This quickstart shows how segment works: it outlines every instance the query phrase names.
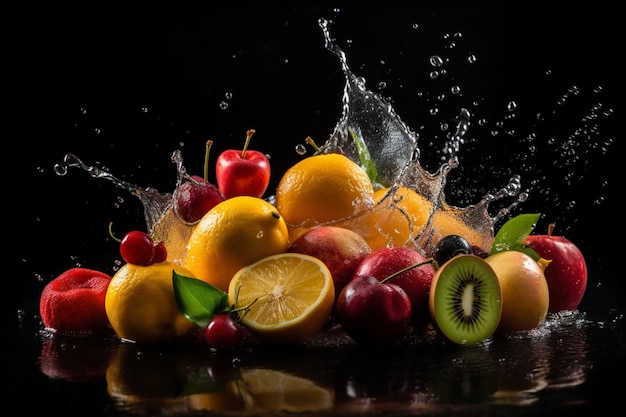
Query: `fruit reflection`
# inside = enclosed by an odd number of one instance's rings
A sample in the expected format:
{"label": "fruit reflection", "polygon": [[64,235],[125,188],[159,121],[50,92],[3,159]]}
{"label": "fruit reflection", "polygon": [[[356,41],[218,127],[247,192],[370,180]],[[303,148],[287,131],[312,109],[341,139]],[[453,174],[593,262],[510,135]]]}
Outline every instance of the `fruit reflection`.
{"label": "fruit reflection", "polygon": [[431,385],[432,393],[437,403],[444,404],[477,403],[491,398],[498,388],[498,378],[499,372],[497,359],[488,349],[481,345],[464,346],[462,349],[446,346],[441,358],[433,363],[436,369]]}
{"label": "fruit reflection", "polygon": [[[547,376],[551,369],[550,356],[550,348],[544,338],[529,339],[528,337],[511,337],[500,342],[508,345],[499,357],[500,365],[498,380],[498,388],[494,395],[495,403],[522,405],[530,405],[537,400],[536,393],[546,388],[548,384]],[[515,352],[523,352],[523,354],[510,354]],[[518,345],[511,350],[511,345]]]}
{"label": "fruit reflection", "polygon": [[233,412],[245,411],[258,413],[275,412],[313,412],[332,408],[335,403],[335,394],[332,386],[293,372],[253,366],[249,367],[234,366],[241,360],[234,352],[218,352],[207,349],[183,349],[179,346],[142,346],[126,343],[120,346],[106,372],[107,389],[110,396],[121,410],[133,411],[157,410],[161,413],[189,411]]}
{"label": "fruit reflection", "polygon": [[332,388],[321,386],[310,380],[285,372],[260,368],[241,369],[241,378],[239,382],[239,387],[243,397],[247,411],[262,412],[310,412],[331,409],[334,405],[334,392]]}
{"label": "fruit reflection", "polygon": [[539,391],[575,386],[584,382],[586,378],[588,344],[584,328],[579,325],[583,315],[577,312],[569,312],[565,314],[550,314],[545,324],[538,329],[524,334],[509,335],[505,338],[497,340],[492,347],[500,362],[500,368],[498,380],[498,391],[493,395],[496,403],[505,404],[528,405],[537,401]]}
{"label": "fruit reflection", "polygon": [[585,330],[586,318],[578,311],[567,311],[549,315],[548,328],[554,324],[565,328],[549,334],[547,341],[550,351],[550,360],[551,366],[547,376],[548,382],[548,389],[553,389],[576,386],[582,384],[586,379],[586,374],[590,364],[587,356],[589,348],[588,336]]}
{"label": "fruit reflection", "polygon": [[103,340],[91,337],[67,336],[56,334],[45,334],[43,340],[40,361],[40,368],[43,374],[52,379],[62,379],[73,382],[86,381],[104,376],[111,360],[114,348],[105,344],[103,349]]}
{"label": "fruit reflection", "polygon": [[106,372],[107,389],[110,396],[123,406],[134,403],[152,403],[162,405],[181,401],[180,393],[184,391],[192,370],[201,366],[204,362],[203,353],[184,349],[178,346],[137,345],[129,343],[123,343],[119,347],[113,359]]}

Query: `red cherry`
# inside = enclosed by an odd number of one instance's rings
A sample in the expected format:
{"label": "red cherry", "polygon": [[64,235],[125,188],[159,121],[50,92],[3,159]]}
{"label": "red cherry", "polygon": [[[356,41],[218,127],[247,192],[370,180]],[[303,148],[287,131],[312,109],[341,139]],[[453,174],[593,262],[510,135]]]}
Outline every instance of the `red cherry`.
{"label": "red cherry", "polygon": [[120,252],[123,259],[130,264],[146,266],[151,263],[154,257],[155,251],[155,245],[153,239],[147,233],[140,231],[129,231],[122,239],[120,243]]}
{"label": "red cherry", "polygon": [[398,342],[406,333],[412,317],[411,302],[405,291],[398,285],[383,281],[379,281],[376,277],[369,275],[363,275],[351,280],[343,289],[338,296],[336,308],[337,319],[348,334],[357,342],[372,345],[392,345]]}
{"label": "red cherry", "polygon": [[228,314],[218,314],[208,324],[205,331],[205,338],[208,344],[217,349],[231,349],[239,345],[242,339],[242,330],[239,324]]}
{"label": "red cherry", "polygon": [[154,244],[154,254],[152,259],[150,263],[152,264],[154,263],[158,263],[165,262],[167,259],[167,249],[164,242],[163,241],[159,241]]}

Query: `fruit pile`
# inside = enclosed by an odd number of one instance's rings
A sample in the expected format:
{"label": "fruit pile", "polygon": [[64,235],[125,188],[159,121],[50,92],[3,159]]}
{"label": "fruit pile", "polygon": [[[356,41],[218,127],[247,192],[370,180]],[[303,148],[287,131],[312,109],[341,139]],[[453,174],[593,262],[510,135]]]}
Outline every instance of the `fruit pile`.
{"label": "fruit pile", "polygon": [[[110,330],[121,339],[138,343],[205,342],[215,349],[234,348],[249,340],[273,344],[298,343],[312,337],[328,326],[340,326],[357,344],[392,345],[401,342],[411,327],[430,326],[448,340],[460,344],[475,344],[501,333],[528,331],[543,325],[549,313],[578,309],[587,285],[587,271],[583,255],[573,243],[562,236],[531,234],[540,214],[522,214],[507,221],[496,233],[485,236],[444,208],[434,208],[432,202],[408,186],[380,187],[358,163],[341,154],[318,152],[299,161],[284,173],[271,199],[265,198],[270,178],[270,163],[262,152],[247,149],[254,130],[248,130],[244,150],[226,150],[216,161],[216,186],[207,180],[210,140],[206,145],[204,176],[181,174],[170,205],[178,223],[189,229],[188,237],[182,242],[158,240],[154,233],[132,230],[119,240],[124,265],[112,275],[80,267],[67,270],[46,285],[39,300],[43,327],[55,332],[82,335]],[[424,245],[422,230],[429,224],[428,245]]]}

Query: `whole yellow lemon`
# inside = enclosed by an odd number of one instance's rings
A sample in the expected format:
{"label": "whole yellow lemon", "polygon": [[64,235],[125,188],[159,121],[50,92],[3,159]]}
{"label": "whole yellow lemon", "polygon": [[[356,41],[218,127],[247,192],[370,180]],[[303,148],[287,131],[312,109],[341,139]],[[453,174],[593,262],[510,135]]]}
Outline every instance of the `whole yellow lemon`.
{"label": "whole yellow lemon", "polygon": [[289,234],[286,223],[276,207],[261,198],[246,196],[237,196],[223,201],[207,212],[194,229],[188,241],[183,264],[198,278],[226,292],[232,278],[238,270],[265,257],[287,251],[289,244]]}

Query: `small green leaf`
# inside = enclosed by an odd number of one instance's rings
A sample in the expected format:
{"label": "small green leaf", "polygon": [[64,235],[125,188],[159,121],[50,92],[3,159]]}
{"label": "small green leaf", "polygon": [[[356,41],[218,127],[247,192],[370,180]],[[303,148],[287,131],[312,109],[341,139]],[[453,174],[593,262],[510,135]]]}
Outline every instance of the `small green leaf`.
{"label": "small green leaf", "polygon": [[183,315],[190,321],[201,327],[205,327],[214,316],[218,314],[230,311],[227,301],[228,297],[227,293],[202,280],[197,279],[180,275],[173,271],[173,282],[174,292],[178,308]]}
{"label": "small green leaf", "polygon": [[540,213],[533,214],[522,214],[510,219],[502,225],[495,236],[490,254],[494,254],[502,251],[515,250],[525,253],[537,261],[540,257],[533,249],[523,244],[523,240],[532,232],[540,216]]}
{"label": "small green leaf", "polygon": [[353,130],[349,128],[349,132],[355,144],[360,163],[360,164],[364,169],[373,184],[376,184],[378,180],[377,177],[377,168],[375,163],[372,159],[366,144],[362,137]]}
{"label": "small green leaf", "polygon": [[207,366],[203,366],[190,372],[188,377],[183,386],[180,392],[177,392],[177,396],[182,397],[197,394],[216,392],[224,390],[227,382],[223,379],[217,380],[209,373]]}

